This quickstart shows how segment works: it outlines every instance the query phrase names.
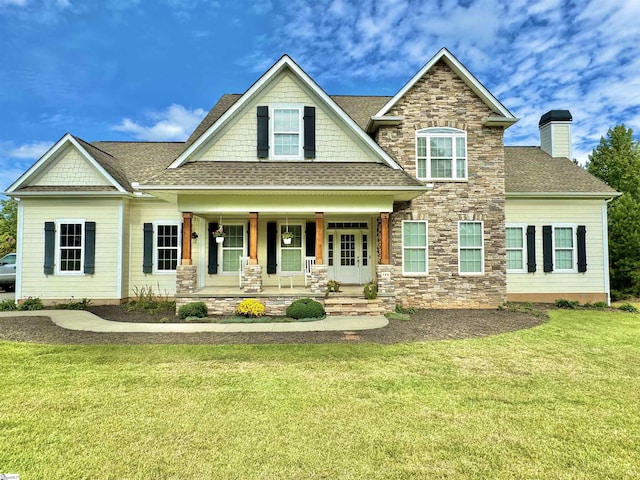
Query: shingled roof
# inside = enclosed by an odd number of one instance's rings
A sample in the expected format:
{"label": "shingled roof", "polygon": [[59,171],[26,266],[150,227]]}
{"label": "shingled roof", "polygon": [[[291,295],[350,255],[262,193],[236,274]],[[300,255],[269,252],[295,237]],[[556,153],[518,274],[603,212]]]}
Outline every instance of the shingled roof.
{"label": "shingled roof", "polygon": [[601,194],[608,196],[615,195],[616,191],[595,177],[566,158],[556,158],[552,157],[538,147],[526,147],[514,146],[505,148],[505,188],[507,193],[565,193],[574,194],[578,193]]}

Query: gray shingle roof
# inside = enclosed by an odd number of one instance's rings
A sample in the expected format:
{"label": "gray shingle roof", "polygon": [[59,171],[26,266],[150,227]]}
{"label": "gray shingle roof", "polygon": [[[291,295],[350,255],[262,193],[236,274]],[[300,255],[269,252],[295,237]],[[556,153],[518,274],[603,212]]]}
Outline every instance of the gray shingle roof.
{"label": "gray shingle roof", "polygon": [[370,117],[380,110],[392,97],[388,96],[330,96],[364,131],[370,118]]}
{"label": "gray shingle roof", "polygon": [[168,169],[150,179],[147,185],[226,186],[238,187],[269,186],[322,186],[327,187],[370,186],[374,189],[385,187],[423,187],[423,184],[401,170],[395,170],[383,164],[374,163],[316,162],[256,162],[220,161],[218,162],[196,162],[188,163],[176,169]]}
{"label": "gray shingle roof", "polygon": [[505,185],[507,193],[592,193],[615,194],[615,190],[598,179],[566,158],[553,158],[538,147],[514,147],[505,147]]}

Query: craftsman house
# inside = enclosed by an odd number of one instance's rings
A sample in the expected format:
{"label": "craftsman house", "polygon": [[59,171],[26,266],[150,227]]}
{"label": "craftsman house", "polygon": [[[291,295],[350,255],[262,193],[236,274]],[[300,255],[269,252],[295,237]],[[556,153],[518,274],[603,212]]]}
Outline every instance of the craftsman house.
{"label": "craftsman house", "polygon": [[179,304],[204,299],[212,312],[230,312],[241,299],[254,296],[266,304],[268,313],[280,311],[295,298],[312,295],[323,301],[328,281],[335,280],[345,287],[330,311],[347,313],[362,293],[361,285],[374,280],[380,292],[377,310],[391,310],[397,302],[414,307],[495,307],[508,300],[552,301],[560,297],[588,301],[609,300],[606,203],[617,193],[571,162],[570,112],[555,109],[540,118],[541,147],[504,147],[503,131],[518,120],[445,48],[440,51],[393,96],[330,96],[288,56],[283,56],[242,95],[224,95],[185,142],[88,142],[67,133],[5,192],[19,201],[17,298],[38,297],[48,302],[87,297],[95,303],[123,302],[142,286],[152,286],[159,294],[175,295]]}

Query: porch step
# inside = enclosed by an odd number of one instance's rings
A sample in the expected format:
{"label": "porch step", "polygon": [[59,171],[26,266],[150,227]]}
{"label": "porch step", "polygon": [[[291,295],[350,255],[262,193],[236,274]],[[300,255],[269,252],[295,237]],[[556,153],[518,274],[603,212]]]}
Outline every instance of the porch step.
{"label": "porch step", "polygon": [[325,310],[328,315],[382,315],[389,310],[388,306],[379,298],[372,300],[368,300],[360,297],[342,296],[332,295],[325,299]]}

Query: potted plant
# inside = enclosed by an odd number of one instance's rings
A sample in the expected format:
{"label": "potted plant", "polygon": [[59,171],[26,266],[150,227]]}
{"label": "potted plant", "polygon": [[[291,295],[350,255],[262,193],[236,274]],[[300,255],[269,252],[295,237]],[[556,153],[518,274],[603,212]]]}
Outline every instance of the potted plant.
{"label": "potted plant", "polygon": [[226,234],[223,229],[223,225],[220,225],[217,230],[215,230],[212,234],[215,239],[216,243],[223,243],[226,236]]}
{"label": "potted plant", "polygon": [[283,244],[287,245],[291,244],[294,235],[292,232],[286,231],[282,233],[282,240]]}

